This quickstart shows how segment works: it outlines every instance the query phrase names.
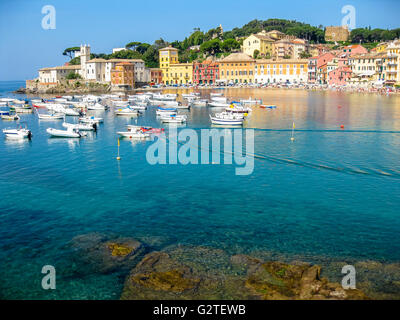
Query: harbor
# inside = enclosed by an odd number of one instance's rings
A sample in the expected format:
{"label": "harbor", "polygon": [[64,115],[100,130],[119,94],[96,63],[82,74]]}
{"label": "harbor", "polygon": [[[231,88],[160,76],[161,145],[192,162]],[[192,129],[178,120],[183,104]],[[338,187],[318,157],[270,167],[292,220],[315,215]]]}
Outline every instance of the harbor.
{"label": "harbor", "polygon": [[[147,104],[129,103],[128,96],[105,98],[92,104],[94,109],[52,120],[39,119],[38,114],[52,114],[47,108],[37,108],[33,113],[18,113],[19,121],[0,121],[1,130],[21,125],[32,133],[31,139],[10,139],[1,133],[0,146],[0,189],[1,195],[0,270],[3,276],[0,286],[2,297],[10,299],[131,299],[136,296],[143,299],[171,298],[175,295],[190,298],[253,299],[257,283],[241,288],[236,281],[247,281],[242,269],[237,269],[248,255],[260,261],[278,261],[292,265],[295,260],[322,265],[323,275],[331,281],[340,281],[343,264],[354,264],[361,270],[367,270],[360,279],[360,289],[372,298],[398,299],[400,295],[399,279],[400,243],[397,239],[399,226],[398,212],[400,167],[398,162],[399,154],[400,117],[398,96],[341,92],[251,88],[199,89],[169,89],[159,90]],[[197,131],[204,129],[227,130],[210,121],[214,115],[230,111],[231,104],[245,118],[239,128],[254,130],[254,169],[251,175],[235,176],[234,167],[226,164],[190,165],[150,165],[145,158],[153,136],[169,133],[171,124],[161,121],[158,111],[184,116],[185,122],[174,126],[178,132],[187,128]],[[130,273],[133,279],[147,270],[136,266],[145,256],[159,259],[160,268],[184,265],[192,267],[194,275],[182,274],[192,280],[180,283],[175,291],[141,291],[124,283]],[[58,289],[50,292],[40,289],[38,274],[44,264],[55,265],[58,271]],[[20,83],[1,83],[1,98],[27,100],[29,105],[60,97],[13,95]],[[85,134],[80,138],[53,138],[46,132],[49,128],[66,131],[79,124],[77,131]],[[132,260],[108,260],[102,255],[110,251],[112,256],[123,256],[124,250],[133,250]],[[203,285],[208,279],[228,279],[217,291]],[[83,131],[84,125],[78,118],[85,119],[87,124],[96,119],[96,130]],[[226,99],[226,105],[209,106],[213,96]],[[138,106],[126,115],[116,114],[128,107]],[[199,101],[200,106],[181,107],[189,104],[189,100]],[[153,101],[172,101],[161,106]],[[228,130],[238,130],[235,123]],[[180,279],[180,271],[173,276]]]}

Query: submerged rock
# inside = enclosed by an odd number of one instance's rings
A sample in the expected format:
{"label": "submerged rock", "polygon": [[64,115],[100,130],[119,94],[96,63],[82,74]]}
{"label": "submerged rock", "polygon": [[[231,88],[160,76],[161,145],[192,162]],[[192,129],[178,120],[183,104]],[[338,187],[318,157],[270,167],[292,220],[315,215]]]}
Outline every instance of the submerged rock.
{"label": "submerged rock", "polygon": [[72,247],[75,249],[78,256],[78,260],[91,265],[95,272],[108,273],[116,270],[121,271],[125,269],[128,270],[132,268],[138,261],[139,256],[144,253],[144,246],[137,240],[130,238],[116,238],[111,239],[105,235],[97,233],[90,233],[92,234],[83,235],[75,237],[72,241]]}
{"label": "submerged rock", "polygon": [[359,290],[345,290],[337,283],[333,283],[320,276],[321,267],[302,263],[298,263],[294,265],[273,261],[264,261],[247,255],[237,255],[230,257],[222,250],[204,247],[178,246],[168,248],[162,252],[153,252],[146,255],[132,270],[125,283],[121,299],[260,299],[266,299],[271,300],[286,299],[367,299],[366,295]]}

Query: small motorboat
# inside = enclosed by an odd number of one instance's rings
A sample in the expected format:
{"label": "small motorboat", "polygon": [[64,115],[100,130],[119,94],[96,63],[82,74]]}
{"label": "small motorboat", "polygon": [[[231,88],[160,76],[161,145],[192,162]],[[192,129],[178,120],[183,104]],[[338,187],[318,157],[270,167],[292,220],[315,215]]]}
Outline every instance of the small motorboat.
{"label": "small motorboat", "polygon": [[132,139],[134,138],[138,139],[149,138],[150,136],[150,134],[142,131],[141,128],[134,127],[132,126],[128,126],[128,131],[123,132],[121,131],[116,133],[119,135],[123,137]]}
{"label": "small motorboat", "polygon": [[2,120],[9,121],[16,121],[20,120],[20,117],[16,114],[2,114],[1,117]]}
{"label": "small motorboat", "polygon": [[96,117],[92,116],[88,116],[86,117],[80,117],[79,120],[80,122],[85,123],[98,123],[96,124],[103,122],[103,118]]}
{"label": "small motorboat", "polygon": [[148,108],[144,105],[140,104],[137,104],[133,105],[129,105],[128,107],[134,110],[136,110],[143,111],[147,109]]}
{"label": "small motorboat", "polygon": [[46,132],[53,137],[73,138],[81,138],[82,136],[82,134],[77,130],[71,129],[73,128],[69,128],[66,130],[60,130],[52,128],[48,128],[47,130],[46,128]]}
{"label": "small motorboat", "polygon": [[15,113],[32,113],[33,111],[33,109],[28,105],[24,106],[11,106],[10,109],[11,110],[15,111]]}
{"label": "small motorboat", "polygon": [[190,104],[185,105],[179,102],[175,107],[177,109],[188,109],[190,108]]}
{"label": "small motorboat", "polygon": [[161,122],[172,123],[182,123],[187,121],[187,116],[185,115],[165,115],[160,118]]}
{"label": "small motorboat", "polygon": [[97,124],[95,123],[80,123],[76,124],[68,123],[64,122],[62,125],[64,128],[77,130],[80,131],[96,131],[97,129]]}
{"label": "small motorboat", "polygon": [[243,116],[230,113],[226,112],[220,112],[222,113],[218,113],[213,116],[210,115],[210,117],[212,124],[225,125],[242,125],[244,120]]}
{"label": "small motorboat", "polygon": [[200,107],[207,106],[208,102],[206,99],[195,99],[197,100],[193,100],[191,103],[192,106],[196,106]]}
{"label": "small motorboat", "polygon": [[129,106],[127,106],[127,107],[123,109],[119,109],[115,110],[115,114],[119,116],[129,116],[133,117],[138,116],[139,112],[140,111],[136,110],[133,109]]}
{"label": "small motorboat", "polygon": [[30,141],[32,137],[32,135],[31,131],[26,128],[18,127],[20,128],[14,129],[3,129],[3,133],[5,134],[6,138],[13,139],[23,139],[28,138]]}
{"label": "small motorboat", "polygon": [[177,111],[177,109],[175,108],[170,108],[158,107],[156,111],[156,115],[158,116],[169,115],[176,115]]}
{"label": "small motorboat", "polygon": [[214,92],[210,93],[210,96],[213,97],[219,97],[223,96],[223,93],[215,93]]}
{"label": "small motorboat", "polygon": [[65,115],[62,113],[46,113],[48,114],[42,113],[38,113],[38,118],[41,120],[57,120],[64,119]]}
{"label": "small motorboat", "polygon": [[209,104],[208,104],[210,107],[225,108],[229,107],[229,104],[224,102],[216,101],[212,100],[214,101],[209,102]]}
{"label": "small motorboat", "polygon": [[103,111],[107,109],[107,107],[97,102],[93,104],[88,104],[87,107],[88,110],[90,110]]}
{"label": "small motorboat", "polygon": [[129,125],[127,126],[128,130],[133,130],[140,129],[142,132],[153,133],[155,134],[164,132],[165,130],[164,128],[160,128],[146,127],[131,125]]}
{"label": "small motorboat", "polygon": [[248,114],[251,112],[251,109],[247,107],[245,107],[240,104],[236,102],[232,102],[232,104],[227,108],[224,110],[231,113],[235,113]]}

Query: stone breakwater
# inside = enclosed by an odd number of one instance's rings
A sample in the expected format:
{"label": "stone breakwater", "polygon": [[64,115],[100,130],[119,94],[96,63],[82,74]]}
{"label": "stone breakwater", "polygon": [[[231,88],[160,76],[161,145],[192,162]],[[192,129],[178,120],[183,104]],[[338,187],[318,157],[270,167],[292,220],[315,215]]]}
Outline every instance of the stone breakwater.
{"label": "stone breakwater", "polygon": [[[132,238],[109,237],[102,234],[92,233],[75,237],[71,243],[79,260],[92,267],[91,272],[100,274],[124,271],[126,275],[124,285],[120,298],[125,300],[150,299],[252,299],[279,300],[331,300],[396,299],[400,298],[400,282],[395,280],[400,278],[400,266],[396,264],[384,266],[376,262],[362,262],[357,267],[364,275],[362,282],[357,284],[358,290],[344,290],[339,282],[333,282],[321,275],[322,267],[301,261],[285,262],[264,260],[254,256],[241,254],[231,255],[220,249],[199,246],[179,245],[168,246],[153,252],[150,246]],[[385,272],[384,278],[391,277],[392,281],[389,292],[380,292],[365,275],[371,268],[371,277],[379,277],[380,272]],[[338,269],[340,274],[341,267],[335,264]]]}

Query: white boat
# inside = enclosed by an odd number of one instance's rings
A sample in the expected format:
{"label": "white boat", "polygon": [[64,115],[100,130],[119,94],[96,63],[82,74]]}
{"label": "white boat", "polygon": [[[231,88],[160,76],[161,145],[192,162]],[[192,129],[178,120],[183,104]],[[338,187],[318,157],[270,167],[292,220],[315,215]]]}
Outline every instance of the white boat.
{"label": "white boat", "polygon": [[16,114],[2,114],[1,117],[2,120],[11,121],[16,121],[20,120],[20,117]]}
{"label": "white boat", "polygon": [[147,107],[143,105],[135,104],[133,105],[129,105],[128,107],[134,110],[141,110],[143,111],[147,109]]}
{"label": "white boat", "polygon": [[88,104],[87,107],[88,110],[99,110],[103,111],[107,109],[107,107],[101,104],[96,102],[95,104]]}
{"label": "white boat", "polygon": [[103,118],[96,117],[92,116],[87,116],[89,117],[80,117],[79,120],[80,122],[85,123],[99,123],[103,122]]}
{"label": "white boat", "polygon": [[130,108],[130,106],[127,107],[123,109],[119,109],[115,110],[115,114],[119,116],[138,116],[139,112],[138,110],[133,110],[135,109]]}
{"label": "white boat", "polygon": [[227,98],[225,97],[211,97],[211,101],[213,102],[215,101],[220,102],[227,103]]}
{"label": "white boat", "polygon": [[242,125],[244,120],[242,116],[241,116],[226,112],[222,112],[214,115],[215,116],[210,115],[210,117],[212,124],[225,125]]}
{"label": "white boat", "polygon": [[177,109],[190,109],[190,104],[187,104],[187,105],[179,103],[179,104],[174,107]]}
{"label": "white boat", "polygon": [[208,105],[208,101],[205,99],[196,99],[198,100],[194,100],[190,103],[194,106],[198,106],[203,107],[201,106],[206,106]]}
{"label": "white boat", "polygon": [[13,106],[11,107],[10,108],[10,109],[15,111],[17,113],[33,113],[33,109],[30,107],[21,107]]}
{"label": "white boat", "polygon": [[48,114],[38,113],[38,118],[41,120],[57,120],[64,119],[65,115],[61,113],[50,113]]}
{"label": "white boat", "polygon": [[214,92],[210,93],[210,96],[213,97],[219,97],[223,96],[223,93],[217,93]]}
{"label": "white boat", "polygon": [[128,131],[126,131],[122,132],[122,131],[116,133],[119,135],[123,137],[132,139],[133,138],[139,139],[148,138],[150,137],[150,134],[143,132],[140,128],[136,128],[131,126],[132,127],[128,127]]}
{"label": "white boat", "polygon": [[74,138],[78,138],[82,137],[81,133],[80,132],[73,129],[69,128],[66,130],[60,130],[52,128],[49,128],[45,131],[49,134],[54,137]]}
{"label": "white boat", "polygon": [[161,122],[172,123],[181,123],[186,122],[187,118],[187,116],[185,115],[164,115],[160,118]]}
{"label": "white boat", "polygon": [[97,129],[97,124],[95,123],[80,123],[76,124],[68,123],[64,122],[62,125],[64,128],[77,130],[80,131],[96,131]]}
{"label": "white boat", "polygon": [[177,109],[175,108],[165,108],[159,107],[158,109],[157,107],[156,114],[157,116],[170,115],[176,115],[177,113]]}
{"label": "white boat", "polygon": [[230,106],[225,109],[225,111],[232,113],[234,113],[249,114],[251,111],[251,109],[247,107],[245,107],[241,105],[236,103],[232,103]]}
{"label": "white boat", "polygon": [[229,107],[229,104],[224,102],[214,101],[210,101],[212,102],[209,102],[208,106],[212,107],[225,108]]}
{"label": "white boat", "polygon": [[6,136],[6,138],[13,139],[23,139],[27,138],[30,140],[32,136],[32,135],[31,131],[25,128],[19,127],[21,128],[13,129],[3,129],[3,132]]}

